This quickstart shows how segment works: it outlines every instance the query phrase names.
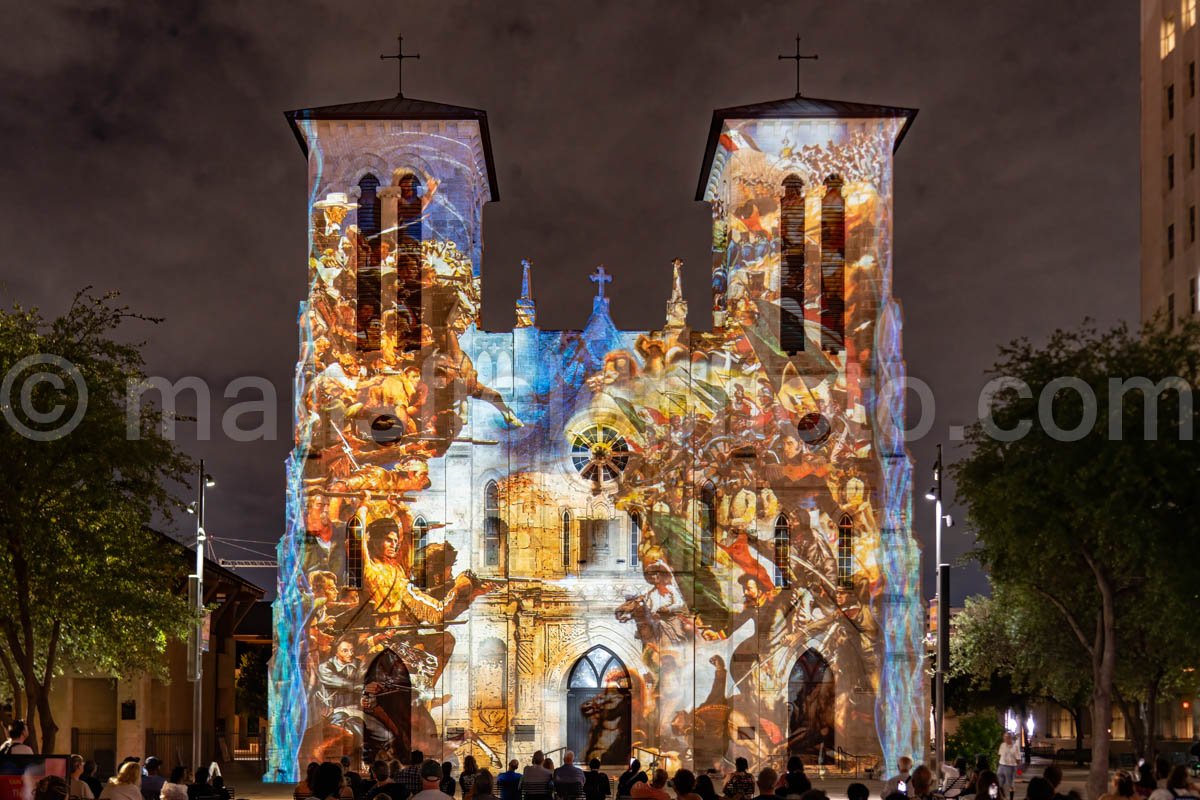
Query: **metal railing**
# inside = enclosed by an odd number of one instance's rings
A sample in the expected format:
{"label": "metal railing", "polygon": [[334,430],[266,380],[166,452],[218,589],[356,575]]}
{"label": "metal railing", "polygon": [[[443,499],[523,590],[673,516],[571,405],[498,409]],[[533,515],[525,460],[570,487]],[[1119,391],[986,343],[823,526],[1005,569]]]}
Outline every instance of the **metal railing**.
{"label": "metal railing", "polygon": [[97,776],[104,779],[115,774],[116,768],[116,730],[91,730],[71,728],[71,752],[82,755],[85,759],[89,758],[97,763]]}

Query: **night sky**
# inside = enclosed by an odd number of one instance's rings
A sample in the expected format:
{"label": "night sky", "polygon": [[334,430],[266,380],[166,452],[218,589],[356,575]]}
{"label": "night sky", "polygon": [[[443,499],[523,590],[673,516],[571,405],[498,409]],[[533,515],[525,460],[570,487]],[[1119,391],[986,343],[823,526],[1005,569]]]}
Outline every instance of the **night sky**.
{"label": "night sky", "polygon": [[[683,257],[693,327],[709,327],[709,210],[693,200],[712,109],[791,96],[794,66],[775,57],[792,51],[796,31],[821,60],[804,64],[803,92],[810,96],[921,109],[898,154],[895,172],[895,290],[905,314],[905,349],[910,374],[931,384],[938,402],[933,432],[910,447],[917,466],[917,527],[932,553],[932,510],[923,499],[935,445],[953,424],[969,423],[997,343],[1094,318],[1105,324],[1138,314],[1138,4],[1127,0],[963,2],[526,2],[127,2],[15,4],[0,39],[0,138],[5,190],[0,196],[6,248],[0,299],[60,313],[78,288],[117,289],[135,310],[166,318],[159,327],[130,326],[130,338],[145,338],[149,372],[173,379],[194,374],[211,382],[215,438],[202,443],[183,425],[179,443],[190,455],[206,457],[219,485],[210,492],[208,527],[221,558],[253,558],[221,539],[260,540],[268,553],[283,530],[284,461],[290,442],[290,390],[297,353],[296,306],[306,293],[306,166],[281,112],[287,109],[388,97],[395,93],[395,61],[380,62],[400,31],[421,60],[405,62],[407,96],[488,110],[501,199],[484,210],[485,327],[510,329],[523,256],[532,259],[540,325],[550,328],[581,328],[595,288],[586,277],[601,262],[612,274],[612,314],[619,327],[642,329],[662,326],[672,257]],[[279,390],[279,434],[274,441],[234,444],[218,434],[224,386],[243,375],[264,376]],[[972,568],[956,573],[953,599],[987,589],[984,576]],[[945,539],[952,560],[971,547],[963,525]],[[273,592],[272,572],[246,573]],[[926,595],[932,595],[932,554],[926,572]]]}

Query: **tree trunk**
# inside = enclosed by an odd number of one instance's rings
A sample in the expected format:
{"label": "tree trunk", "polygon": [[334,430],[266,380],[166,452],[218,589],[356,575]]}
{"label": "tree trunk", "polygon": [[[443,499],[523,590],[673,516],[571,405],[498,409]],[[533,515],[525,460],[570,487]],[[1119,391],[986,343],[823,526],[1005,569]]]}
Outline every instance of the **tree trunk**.
{"label": "tree trunk", "polygon": [[40,752],[37,739],[36,714],[38,707],[38,696],[40,687],[26,679],[25,691],[26,701],[26,715],[25,720],[28,731],[28,736],[26,743],[32,748],[35,753]]}
{"label": "tree trunk", "polygon": [[1145,747],[1144,758],[1152,764],[1157,753],[1156,732],[1157,728],[1158,710],[1159,680],[1157,677],[1148,682],[1146,693]]}
{"label": "tree trunk", "polygon": [[59,729],[53,718],[49,700],[50,688],[48,684],[40,694],[38,706],[38,714],[41,724],[43,753],[55,753],[56,735]]}
{"label": "tree trunk", "polygon": [[1068,712],[1071,714],[1074,728],[1075,738],[1075,762],[1076,766],[1083,766],[1082,752],[1083,753],[1084,732],[1083,728],[1084,710],[1082,706],[1078,706]]}
{"label": "tree trunk", "polygon": [[1123,695],[1118,691],[1114,691],[1116,704],[1120,709],[1126,722],[1126,732],[1133,744],[1135,756],[1141,758],[1145,758],[1145,744],[1144,723],[1143,719],[1144,711],[1141,703],[1132,703],[1125,700]]}
{"label": "tree trunk", "polygon": [[1112,710],[1112,694],[1116,657],[1115,616],[1114,591],[1106,574],[1093,563],[1088,562],[1094,572],[1101,597],[1101,608],[1096,621],[1096,639],[1093,651],[1093,671],[1094,677],[1093,710],[1092,757],[1087,783],[1087,797],[1099,798],[1106,792],[1108,781],[1108,767],[1111,738]]}

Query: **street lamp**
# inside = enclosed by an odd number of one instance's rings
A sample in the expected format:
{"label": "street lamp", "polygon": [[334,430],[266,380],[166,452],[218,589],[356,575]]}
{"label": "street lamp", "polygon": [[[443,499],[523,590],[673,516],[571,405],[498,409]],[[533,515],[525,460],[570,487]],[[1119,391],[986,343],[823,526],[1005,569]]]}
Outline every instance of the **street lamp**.
{"label": "street lamp", "polygon": [[193,682],[192,768],[198,773],[200,764],[203,717],[203,652],[204,594],[203,589],[206,535],[204,526],[206,489],[216,486],[215,480],[205,472],[205,461],[201,459],[199,463],[197,500],[186,509],[196,517],[195,551],[196,558],[194,575],[189,576],[193,595],[194,610],[196,617],[191,646],[193,669],[189,677]]}
{"label": "street lamp", "polygon": [[940,780],[941,769],[944,759],[945,737],[945,672],[949,657],[949,565],[943,562],[942,551],[942,535],[943,521],[948,528],[953,524],[951,519],[943,513],[942,492],[942,446],[938,444],[934,472],[934,485],[926,494],[926,499],[935,502],[935,548],[937,569],[936,596],[937,613],[936,638],[934,733],[934,758],[935,780]]}

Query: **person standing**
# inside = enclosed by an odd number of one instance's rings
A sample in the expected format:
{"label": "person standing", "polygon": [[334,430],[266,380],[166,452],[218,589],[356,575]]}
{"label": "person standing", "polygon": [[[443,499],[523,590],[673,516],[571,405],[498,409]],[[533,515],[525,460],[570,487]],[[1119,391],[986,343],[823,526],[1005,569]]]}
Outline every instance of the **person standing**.
{"label": "person standing", "polygon": [[0,747],[0,755],[34,755],[33,749],[25,743],[28,736],[28,728],[24,721],[14,720],[8,728],[8,738]]}
{"label": "person standing", "polygon": [[463,800],[470,800],[474,793],[473,789],[476,780],[478,776],[479,770],[476,759],[473,755],[467,755],[464,760],[462,770],[459,779],[459,783],[462,793]]}
{"label": "person standing", "polygon": [[508,770],[500,774],[495,781],[499,792],[500,800],[520,800],[520,789],[522,777],[518,771],[519,763],[518,759],[511,759],[508,764]]}
{"label": "person standing", "polygon": [[441,764],[442,777],[439,783],[439,790],[448,796],[453,797],[456,789],[456,782],[452,774],[453,766],[451,762],[447,761]]}
{"label": "person standing", "polygon": [[735,761],[735,772],[728,778],[723,788],[723,796],[729,800],[749,800],[754,796],[756,786],[754,778],[748,771],[748,761],[743,757],[737,757]]}
{"label": "person standing", "polygon": [[583,792],[586,800],[604,800],[611,795],[611,779],[601,771],[601,761],[594,757],[589,763],[589,768],[584,778]]}
{"label": "person standing", "polygon": [[401,771],[397,778],[397,782],[404,786],[410,796],[414,796],[423,790],[423,784],[420,772],[425,760],[423,752],[419,750],[412,750],[410,764]]}
{"label": "person standing", "polygon": [[999,765],[997,773],[998,783],[1001,793],[1012,796],[1015,786],[1016,771],[1021,759],[1021,751],[1011,732],[1006,732],[998,749]]}

